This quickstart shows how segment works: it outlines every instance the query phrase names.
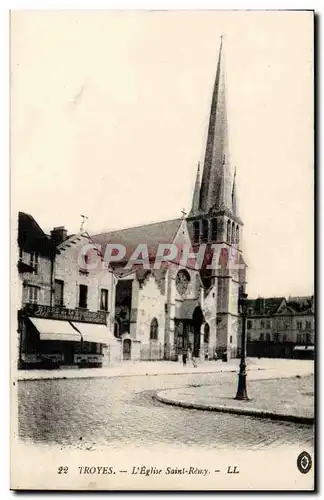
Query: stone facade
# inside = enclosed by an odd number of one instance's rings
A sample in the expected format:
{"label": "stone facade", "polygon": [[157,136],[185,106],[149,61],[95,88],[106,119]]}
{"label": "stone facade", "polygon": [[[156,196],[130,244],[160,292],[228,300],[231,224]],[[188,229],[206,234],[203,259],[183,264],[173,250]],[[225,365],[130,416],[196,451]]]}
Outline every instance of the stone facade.
{"label": "stone facade", "polygon": [[315,342],[315,333],[314,296],[310,297],[297,297],[287,299],[283,297],[275,298],[260,298],[248,301],[247,338],[248,354],[258,356],[281,357],[292,357],[305,354],[312,358]]}
{"label": "stone facade", "polygon": [[[80,287],[86,287],[87,293],[86,302],[84,309],[94,313],[101,311],[106,313],[106,339],[105,346],[103,350],[104,356],[104,364],[115,361],[120,361],[121,357],[121,343],[113,335],[114,328],[115,308],[115,294],[117,279],[114,275],[112,269],[105,265],[99,253],[94,249],[91,239],[87,233],[81,233],[68,238],[58,245],[54,263],[54,305],[70,309],[79,309],[83,307],[80,301]],[[57,289],[55,284],[59,282],[63,291],[62,295],[57,296]],[[81,253],[83,248],[89,248],[86,253],[86,257],[87,265]],[[102,292],[106,294],[104,305],[103,302]]]}

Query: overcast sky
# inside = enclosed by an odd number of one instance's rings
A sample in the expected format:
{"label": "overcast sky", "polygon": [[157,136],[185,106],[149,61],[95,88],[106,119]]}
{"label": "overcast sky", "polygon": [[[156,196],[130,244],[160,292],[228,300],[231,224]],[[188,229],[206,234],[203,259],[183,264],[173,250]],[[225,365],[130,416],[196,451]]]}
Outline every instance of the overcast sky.
{"label": "overcast sky", "polygon": [[13,214],[17,209],[32,214],[46,232],[57,225],[65,225],[70,232],[78,232],[80,225],[80,213],[88,216],[87,230],[91,233],[177,217],[183,208],[189,211],[198,160],[203,162],[210,104],[220,41],[220,33],[224,34],[231,157],[231,165],[237,167],[237,187],[240,211],[244,224],[244,249],[248,266],[248,292],[250,296],[300,295],[313,293],[313,33],[312,12],[62,12],[25,12],[14,12],[11,17],[11,154]]}

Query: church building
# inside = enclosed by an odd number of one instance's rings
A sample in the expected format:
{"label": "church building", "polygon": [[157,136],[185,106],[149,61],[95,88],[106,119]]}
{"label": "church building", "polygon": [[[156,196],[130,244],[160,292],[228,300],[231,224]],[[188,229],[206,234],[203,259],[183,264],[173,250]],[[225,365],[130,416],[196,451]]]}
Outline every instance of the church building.
{"label": "church building", "polygon": [[[194,356],[204,359],[223,355],[226,351],[227,357],[237,357],[240,349],[240,320],[238,308],[239,294],[245,287],[245,265],[242,254],[242,233],[243,223],[239,215],[236,187],[236,175],[230,161],[229,149],[223,50],[221,42],[211,105],[208,131],[202,175],[199,166],[194,190],[191,211],[182,218],[94,235],[92,239],[105,253],[105,247],[114,245],[125,248],[123,258],[110,263],[118,280],[116,293],[114,335],[122,340],[124,359],[177,359],[184,349],[191,348]],[[160,251],[159,246],[172,244],[178,249],[177,255],[159,267],[154,264]],[[204,256],[201,265],[197,266],[182,258],[184,249],[189,247],[197,255],[204,248]],[[129,259],[138,248],[147,248],[145,265],[129,265]],[[217,266],[212,265],[214,253],[218,255]]]}

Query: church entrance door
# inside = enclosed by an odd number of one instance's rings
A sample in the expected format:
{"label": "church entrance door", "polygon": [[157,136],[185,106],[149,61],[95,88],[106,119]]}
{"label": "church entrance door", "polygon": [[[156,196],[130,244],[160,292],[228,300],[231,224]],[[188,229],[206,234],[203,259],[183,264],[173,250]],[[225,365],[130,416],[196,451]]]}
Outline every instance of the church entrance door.
{"label": "church entrance door", "polygon": [[203,315],[202,311],[200,307],[196,307],[193,313],[193,318],[194,340],[194,345],[192,346],[193,352],[193,356],[195,357],[199,357],[201,345],[200,346],[201,327],[203,320]]}

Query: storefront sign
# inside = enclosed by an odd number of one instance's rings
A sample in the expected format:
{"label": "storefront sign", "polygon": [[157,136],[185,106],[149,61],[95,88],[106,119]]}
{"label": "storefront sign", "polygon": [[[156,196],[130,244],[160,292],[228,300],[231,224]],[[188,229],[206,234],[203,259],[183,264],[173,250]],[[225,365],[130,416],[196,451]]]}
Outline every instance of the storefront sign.
{"label": "storefront sign", "polygon": [[53,307],[34,304],[26,304],[24,311],[28,316],[59,320],[72,321],[91,323],[100,324],[107,324],[107,313],[104,311],[99,311],[95,312],[81,309],[70,309],[64,308],[57,306]]}

